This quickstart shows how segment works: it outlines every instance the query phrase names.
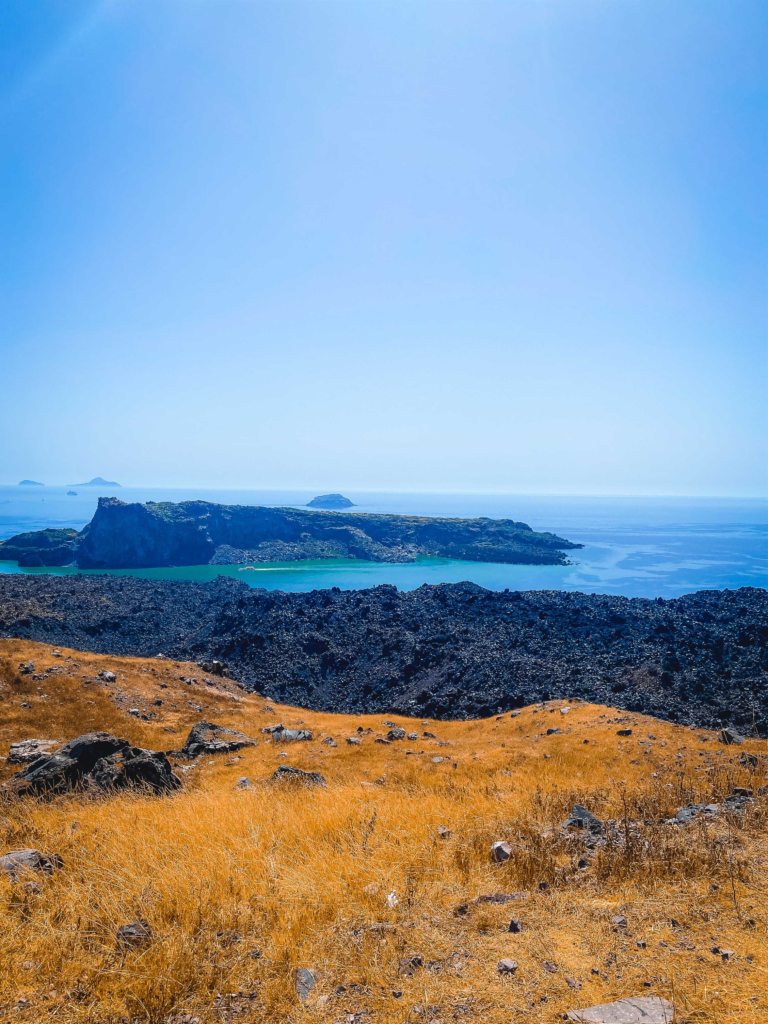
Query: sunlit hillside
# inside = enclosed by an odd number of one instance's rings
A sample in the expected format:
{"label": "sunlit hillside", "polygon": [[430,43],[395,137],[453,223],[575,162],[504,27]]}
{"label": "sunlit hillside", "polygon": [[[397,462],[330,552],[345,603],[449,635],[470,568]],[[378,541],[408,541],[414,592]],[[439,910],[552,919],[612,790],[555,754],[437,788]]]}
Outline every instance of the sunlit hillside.
{"label": "sunlit hillside", "polygon": [[[480,721],[450,722],[323,714],[272,704],[188,663],[99,656],[15,640],[0,643],[0,754],[7,755],[10,743],[31,737],[65,741],[90,730],[107,730],[145,749],[179,750],[193,725],[204,718],[257,738],[258,746],[190,761],[170,755],[184,786],[173,796],[68,794],[48,799],[0,797],[0,853],[30,847],[63,859],[63,867],[30,883],[0,873],[0,1021],[27,1022],[307,1022],[555,1022],[567,1011],[629,995],[658,994],[674,1002],[680,1022],[768,1021],[768,852],[765,741],[725,747],[714,734],[604,707],[562,701]],[[753,792],[742,813],[726,811],[678,825],[667,822],[686,804],[722,802],[737,786]],[[323,774],[326,788],[271,780],[281,763]],[[605,826],[602,834],[560,827],[576,803],[592,811]],[[116,943],[117,927],[140,920],[149,922],[151,942],[126,949]],[[310,742],[274,742],[260,730],[279,723],[313,731]],[[504,864],[491,861],[491,846],[506,841],[512,854]],[[393,722],[418,737],[383,742]],[[19,769],[2,761],[0,782]],[[503,975],[497,965],[508,958],[518,965]]]}

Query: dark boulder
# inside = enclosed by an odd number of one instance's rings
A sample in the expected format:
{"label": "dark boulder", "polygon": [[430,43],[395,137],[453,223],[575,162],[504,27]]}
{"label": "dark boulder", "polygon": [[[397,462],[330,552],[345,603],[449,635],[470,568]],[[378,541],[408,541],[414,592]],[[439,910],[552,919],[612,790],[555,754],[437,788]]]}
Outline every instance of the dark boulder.
{"label": "dark boulder", "polygon": [[93,732],[77,737],[49,756],[42,756],[15,775],[11,781],[12,790],[19,795],[54,793],[63,792],[81,782],[93,769],[97,762],[129,747],[129,742],[105,732]]}
{"label": "dark boulder", "polygon": [[201,754],[226,753],[235,751],[245,747],[257,745],[257,741],[237,731],[205,721],[201,721],[194,726],[190,732],[183,749],[185,756],[195,757]]}
{"label": "dark boulder", "polygon": [[156,794],[171,792],[181,787],[181,781],[173,772],[165,752],[132,747],[128,747],[120,753],[104,758],[97,762],[88,779],[98,788],[104,790],[146,787]]}

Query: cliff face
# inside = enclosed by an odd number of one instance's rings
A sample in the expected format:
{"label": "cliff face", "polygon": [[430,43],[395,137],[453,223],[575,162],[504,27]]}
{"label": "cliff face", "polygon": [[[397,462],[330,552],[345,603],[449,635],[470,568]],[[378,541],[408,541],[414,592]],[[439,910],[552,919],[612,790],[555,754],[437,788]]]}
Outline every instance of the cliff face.
{"label": "cliff face", "polygon": [[[336,557],[350,557],[383,562],[409,562],[422,553],[468,560],[528,564],[566,564],[563,551],[581,547],[550,533],[535,533],[528,525],[508,520],[473,519],[469,520],[374,514],[358,514],[286,508],[223,505],[201,502],[129,504],[112,497],[101,498],[91,523],[73,540],[68,561],[84,568],[146,568],[170,565],[228,564]],[[42,564],[68,564],[63,562],[46,562],[42,544],[36,554]],[[13,547],[14,537],[0,548],[0,557]]]}

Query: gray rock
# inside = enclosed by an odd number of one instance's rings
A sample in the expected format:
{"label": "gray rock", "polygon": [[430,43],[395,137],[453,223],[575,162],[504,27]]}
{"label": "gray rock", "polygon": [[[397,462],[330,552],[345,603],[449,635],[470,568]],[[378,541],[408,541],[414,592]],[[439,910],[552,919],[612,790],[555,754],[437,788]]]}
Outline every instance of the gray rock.
{"label": "gray rock", "polygon": [[617,736],[627,737],[632,735],[632,729],[621,729],[616,732]]}
{"label": "gray rock", "polygon": [[139,717],[141,711],[137,708],[133,708],[128,710],[128,714],[129,714],[135,717]]}
{"label": "gray rock", "polygon": [[503,959],[498,962],[497,969],[499,975],[512,975],[518,970],[518,964],[515,960],[509,959]]}
{"label": "gray rock", "polygon": [[522,924],[518,919],[512,918],[510,921],[508,928],[508,932],[515,934],[518,934],[522,932],[523,928]]}
{"label": "gray rock", "polygon": [[241,777],[237,783],[237,788],[242,789],[248,789],[253,788],[251,781],[246,777]]}
{"label": "gray rock", "polygon": [[313,737],[312,731],[303,729],[299,730],[288,729],[284,729],[273,735],[273,740],[277,742],[294,742],[311,741]]}
{"label": "gray rock", "polygon": [[8,852],[0,858],[0,870],[12,877],[32,872],[41,873],[51,875],[55,870],[63,867],[63,860],[57,853],[49,856],[41,854],[37,849],[22,849]]}
{"label": "gray rock", "polygon": [[503,863],[510,859],[512,852],[512,848],[507,842],[501,841],[495,841],[492,845],[490,853],[491,859],[498,863]]}
{"label": "gray rock", "polygon": [[282,723],[277,724],[261,728],[261,734],[273,734],[277,732],[281,732],[284,727]]}
{"label": "gray rock", "polygon": [[406,738],[406,732],[402,727],[396,726],[390,729],[387,734],[387,739],[391,741],[396,740],[402,740]]}
{"label": "gray rock", "polygon": [[545,735],[549,736],[555,734],[561,734],[561,730],[558,728],[554,727],[552,728],[548,728]]}
{"label": "gray rock", "polygon": [[362,739],[356,736],[347,737],[346,743],[350,745],[362,745]]}
{"label": "gray rock", "polygon": [[596,1005],[567,1012],[567,1019],[582,1024],[671,1024],[674,1016],[674,1006],[664,998],[656,996],[627,997],[616,1002]]}
{"label": "gray rock", "polygon": [[424,731],[423,734],[422,734],[424,738],[436,739],[436,735],[428,731]]}
{"label": "gray rock", "polygon": [[738,744],[742,744],[746,738],[732,727],[727,727],[721,730],[719,738],[721,742],[727,745]]}
{"label": "gray rock", "polygon": [[20,675],[32,674],[34,671],[34,664],[31,660],[27,663],[20,663],[18,667],[18,671]]}
{"label": "gray rock", "polygon": [[562,828],[570,828],[587,829],[591,832],[596,833],[602,831],[603,825],[597,817],[581,805],[574,805],[568,817],[562,824]]}
{"label": "gray rock", "polygon": [[452,833],[451,830],[441,824],[438,825],[436,830],[438,835],[441,839],[449,839]]}
{"label": "gray rock", "polygon": [[228,753],[250,746],[257,746],[257,741],[237,731],[205,721],[201,721],[193,727],[184,745],[184,754],[188,757],[195,757],[201,754]]}
{"label": "gray rock", "polygon": [[28,739],[11,744],[9,754],[7,760],[8,764],[28,764],[33,762],[43,755],[49,755],[54,747],[58,745],[56,741],[43,739]]}
{"label": "gray rock", "polygon": [[98,674],[98,678],[99,678],[106,682],[116,682],[116,674],[110,671],[104,670]]}
{"label": "gray rock", "polygon": [[148,922],[144,920],[137,920],[137,921],[121,926],[117,929],[116,936],[117,945],[125,949],[141,947],[149,944],[152,940],[152,929]]}
{"label": "gray rock", "polygon": [[300,968],[296,971],[295,978],[295,990],[302,1002],[306,1002],[315,988],[317,983],[316,978],[316,973],[313,969]]}
{"label": "gray rock", "polygon": [[309,772],[293,767],[286,765],[281,765],[274,773],[272,777],[272,781],[289,781],[306,785],[317,785],[326,788],[326,779],[319,772]]}
{"label": "gray rock", "polygon": [[407,738],[409,741],[413,741],[418,739],[418,733],[414,732],[411,732],[407,734]]}
{"label": "gray rock", "polygon": [[329,736],[324,738],[321,742],[325,745],[335,748],[337,745],[335,741],[332,737]]}

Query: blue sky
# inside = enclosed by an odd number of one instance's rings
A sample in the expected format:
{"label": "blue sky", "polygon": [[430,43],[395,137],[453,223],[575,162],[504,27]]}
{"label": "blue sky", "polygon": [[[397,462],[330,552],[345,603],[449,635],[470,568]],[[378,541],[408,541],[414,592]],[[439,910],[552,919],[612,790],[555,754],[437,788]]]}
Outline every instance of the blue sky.
{"label": "blue sky", "polygon": [[444,3],[439,0],[313,2],[31,0],[5,6],[0,19],[0,185],[2,192],[0,482],[84,480],[95,474],[135,484],[565,493],[761,495],[768,493],[766,107],[768,5],[740,0],[588,0]]}

